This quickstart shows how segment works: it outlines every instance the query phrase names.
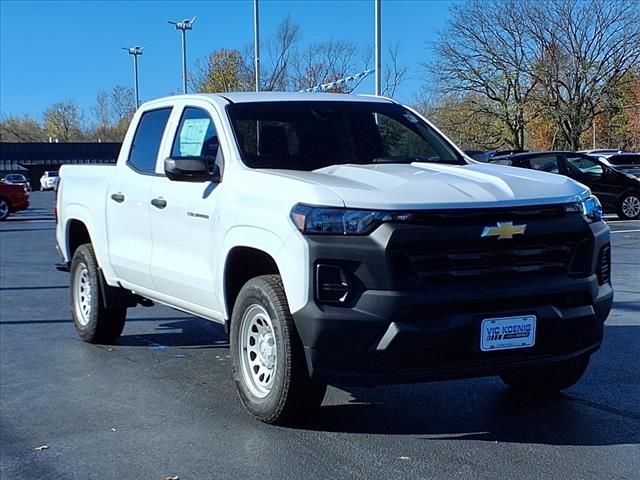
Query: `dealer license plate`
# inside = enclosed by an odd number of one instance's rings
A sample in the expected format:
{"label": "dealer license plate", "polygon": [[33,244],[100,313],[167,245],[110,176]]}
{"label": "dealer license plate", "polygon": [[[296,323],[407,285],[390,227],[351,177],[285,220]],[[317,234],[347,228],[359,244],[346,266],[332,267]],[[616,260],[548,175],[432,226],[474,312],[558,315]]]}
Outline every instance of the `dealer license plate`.
{"label": "dealer license plate", "polygon": [[480,347],[482,351],[491,351],[511,349],[531,347],[535,344],[536,322],[536,317],[532,315],[520,316],[483,319],[481,326],[481,338]]}

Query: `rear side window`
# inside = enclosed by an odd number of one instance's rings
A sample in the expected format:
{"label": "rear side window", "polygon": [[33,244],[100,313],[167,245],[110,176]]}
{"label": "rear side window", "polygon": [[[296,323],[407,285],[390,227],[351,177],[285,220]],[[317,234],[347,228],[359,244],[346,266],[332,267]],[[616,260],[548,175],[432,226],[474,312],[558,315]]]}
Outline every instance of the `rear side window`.
{"label": "rear side window", "polygon": [[532,169],[553,173],[559,173],[558,161],[556,156],[542,156],[540,157],[534,157],[529,159],[530,164]]}
{"label": "rear side window", "polygon": [[154,173],[158,154],[164,131],[171,112],[171,107],[144,112],[138,125],[129,154],[128,164],[136,170],[142,173]]}

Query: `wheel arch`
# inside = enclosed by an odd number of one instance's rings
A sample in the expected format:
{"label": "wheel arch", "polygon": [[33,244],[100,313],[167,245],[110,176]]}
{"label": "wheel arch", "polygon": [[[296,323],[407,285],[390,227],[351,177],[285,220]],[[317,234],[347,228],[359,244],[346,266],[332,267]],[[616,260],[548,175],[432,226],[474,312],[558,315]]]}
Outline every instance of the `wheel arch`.
{"label": "wheel arch", "polygon": [[66,247],[69,259],[70,260],[72,259],[75,252],[80,245],[87,243],[93,244],[93,242],[87,226],[84,221],[76,218],[72,218],[67,221],[66,228]]}
{"label": "wheel arch", "polygon": [[225,314],[227,321],[230,321],[236,299],[243,285],[252,278],[263,275],[275,274],[279,275],[280,273],[277,263],[273,256],[261,249],[247,246],[235,246],[229,250],[225,260],[223,290]]}

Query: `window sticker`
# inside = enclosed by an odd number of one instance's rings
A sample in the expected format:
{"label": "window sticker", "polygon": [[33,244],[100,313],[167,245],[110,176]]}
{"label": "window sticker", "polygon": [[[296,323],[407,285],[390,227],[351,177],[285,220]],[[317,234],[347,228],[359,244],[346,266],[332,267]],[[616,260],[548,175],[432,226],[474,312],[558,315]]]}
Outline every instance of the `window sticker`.
{"label": "window sticker", "polygon": [[179,134],[180,150],[180,156],[200,156],[203,144],[210,121],[207,117],[204,119],[185,119]]}

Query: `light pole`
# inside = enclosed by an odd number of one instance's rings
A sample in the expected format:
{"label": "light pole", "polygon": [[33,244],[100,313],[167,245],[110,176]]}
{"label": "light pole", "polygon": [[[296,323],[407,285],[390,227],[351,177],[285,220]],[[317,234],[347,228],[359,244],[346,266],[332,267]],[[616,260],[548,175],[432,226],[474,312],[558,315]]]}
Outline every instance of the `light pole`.
{"label": "light pole", "polygon": [[381,0],[374,0],[374,49],[375,87],[375,95],[381,95]]}
{"label": "light pole", "polygon": [[187,19],[180,22],[167,21],[171,24],[175,26],[176,30],[180,30],[182,35],[182,69],[183,89],[183,93],[186,94],[187,92],[187,80],[186,39],[186,30],[192,30],[192,26],[196,19],[195,15],[191,20]]}
{"label": "light pole", "polygon": [[134,86],[135,94],[136,108],[138,108],[140,104],[139,99],[138,73],[138,56],[143,54],[144,47],[136,46],[134,47],[122,47],[122,49],[128,52],[128,54],[133,56],[134,62]]}
{"label": "light pole", "polygon": [[254,0],[254,48],[255,82],[255,91],[258,92],[260,91],[260,64],[259,41],[259,13],[258,0]]}

